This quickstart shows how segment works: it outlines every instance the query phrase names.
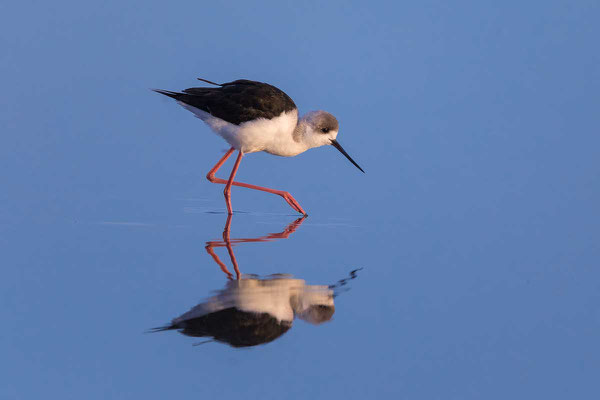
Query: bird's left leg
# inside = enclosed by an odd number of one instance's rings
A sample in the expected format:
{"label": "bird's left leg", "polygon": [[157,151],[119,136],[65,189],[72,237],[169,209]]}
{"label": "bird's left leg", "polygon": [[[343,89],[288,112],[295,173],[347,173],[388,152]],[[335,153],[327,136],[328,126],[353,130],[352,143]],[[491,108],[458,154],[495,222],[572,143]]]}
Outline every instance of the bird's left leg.
{"label": "bird's left leg", "polygon": [[224,190],[224,194],[226,202],[229,216],[233,214],[231,202],[231,187],[234,182],[235,175],[239,167],[243,154],[240,150],[239,153],[226,185]]}

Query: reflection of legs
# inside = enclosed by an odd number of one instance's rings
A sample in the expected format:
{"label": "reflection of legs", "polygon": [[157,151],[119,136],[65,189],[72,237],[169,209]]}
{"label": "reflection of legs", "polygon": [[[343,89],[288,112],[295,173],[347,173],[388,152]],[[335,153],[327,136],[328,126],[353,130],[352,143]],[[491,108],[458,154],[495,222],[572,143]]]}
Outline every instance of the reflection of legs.
{"label": "reflection of legs", "polygon": [[[231,185],[267,192],[278,195],[284,198],[289,205],[295,210],[302,214],[306,215],[306,213],[289,192],[258,186],[240,182],[233,181],[233,178],[241,160],[242,153],[239,155],[229,180],[228,181],[215,176],[215,174],[229,157],[235,149],[232,147],[207,174],[207,178],[211,183],[226,184],[229,188],[229,194]],[[228,207],[228,212],[231,213],[231,204],[227,194],[227,186],[225,190],[225,195]]]}
{"label": "reflection of legs", "polygon": [[241,279],[241,273],[235,256],[233,250],[233,246],[240,243],[253,242],[264,242],[276,239],[283,239],[287,238],[296,231],[298,227],[302,224],[306,217],[306,216],[301,217],[292,222],[280,233],[274,233],[264,236],[256,238],[251,238],[231,239],[230,234],[232,215],[228,215],[223,232],[223,241],[211,241],[207,242],[205,248],[208,253],[220,267],[221,270],[227,275],[228,279],[233,279],[233,274],[228,270],[226,266],[219,258],[214,251],[214,247],[226,247],[228,251],[237,279]]}
{"label": "reflection of legs", "polygon": [[225,264],[221,261],[214,251],[212,247],[227,247],[236,275],[236,279],[240,280],[241,275],[232,247],[230,239],[230,228],[232,216],[228,215],[225,227],[223,233],[223,242],[215,241],[209,241],[205,248],[206,250],[220,267],[223,272],[228,276],[228,279],[233,279],[233,276],[227,268]]}
{"label": "reflection of legs", "polygon": [[[239,269],[237,261],[234,254],[230,238],[230,231],[232,216],[233,215],[229,214],[226,223],[223,233],[223,237],[224,243],[228,251],[234,270],[236,274],[236,278],[239,280],[241,277],[241,273]],[[240,157],[241,159],[241,154]]]}
{"label": "reflection of legs", "polygon": [[273,233],[267,236],[266,238],[271,239],[276,239],[287,238],[293,233],[297,230],[297,229],[302,223],[306,217],[306,215],[305,215],[301,217],[292,222],[287,226],[283,232],[277,233]]}
{"label": "reflection of legs", "polygon": [[293,233],[297,230],[297,229],[303,222],[306,218],[306,216],[302,216],[289,224],[282,232],[276,233],[272,233],[268,235],[256,238],[248,238],[230,239],[233,244],[253,242],[264,242],[276,239],[285,239],[289,237]]}
{"label": "reflection of legs", "polygon": [[233,276],[227,268],[225,264],[221,261],[214,251],[213,248],[214,247],[213,242],[207,242],[207,244],[205,248],[206,250],[209,254],[220,267],[223,272],[227,275],[228,279],[233,280]]}

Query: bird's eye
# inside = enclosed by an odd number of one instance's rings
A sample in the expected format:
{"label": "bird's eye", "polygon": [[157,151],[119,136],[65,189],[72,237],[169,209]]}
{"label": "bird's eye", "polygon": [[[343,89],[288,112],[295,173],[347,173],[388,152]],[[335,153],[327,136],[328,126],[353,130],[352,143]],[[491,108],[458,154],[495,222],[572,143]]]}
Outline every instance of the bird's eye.
{"label": "bird's eye", "polygon": [[329,132],[329,128],[323,127],[325,128],[321,128],[321,132],[323,133],[327,133]]}

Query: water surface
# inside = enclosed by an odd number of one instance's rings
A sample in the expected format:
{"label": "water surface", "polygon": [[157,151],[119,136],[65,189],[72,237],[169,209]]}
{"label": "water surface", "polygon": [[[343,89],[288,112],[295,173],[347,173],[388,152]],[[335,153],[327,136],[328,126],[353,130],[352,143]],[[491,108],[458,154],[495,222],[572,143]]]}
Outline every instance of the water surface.
{"label": "water surface", "polygon": [[[378,4],[288,3],[188,4],[62,1],[42,3],[14,2],[2,8],[0,70],[3,93],[0,110],[0,291],[2,399],[60,398],[89,399],[245,398],[414,399],[598,398],[600,303],[600,213],[598,37],[600,10],[595,2],[466,3],[449,6],[444,2]],[[152,87],[176,90],[198,85],[197,76],[220,82],[243,78],[267,81],[287,91],[302,112],[324,108],[340,120],[339,141],[367,174],[362,174],[333,148],[318,148],[289,159],[254,153],[243,158],[237,177],[240,181],[290,191],[310,216],[302,220],[280,197],[233,187],[234,216],[228,223],[221,186],[206,182],[205,175],[228,147],[182,107],[148,90]],[[250,347],[230,346],[236,330],[190,337],[173,330],[148,334],[200,305],[235,323],[282,335],[255,335]],[[259,296],[248,292],[247,285],[263,288]],[[219,172],[226,178],[231,162]]]}

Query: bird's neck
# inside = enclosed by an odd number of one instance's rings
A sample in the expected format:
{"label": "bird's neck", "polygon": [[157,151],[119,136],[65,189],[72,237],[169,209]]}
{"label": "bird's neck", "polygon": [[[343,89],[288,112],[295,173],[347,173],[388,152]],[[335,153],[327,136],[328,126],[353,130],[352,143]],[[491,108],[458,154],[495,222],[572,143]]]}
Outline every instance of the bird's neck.
{"label": "bird's neck", "polygon": [[[303,144],[308,130],[308,125],[306,121],[302,119],[299,119],[292,133],[292,138],[296,143]],[[307,149],[309,148],[308,146]]]}
{"label": "bird's neck", "polygon": [[298,120],[297,124],[292,134],[294,141],[301,145],[305,151],[312,148],[319,147],[323,145],[320,135],[316,134],[310,122],[310,115],[307,114]]}

